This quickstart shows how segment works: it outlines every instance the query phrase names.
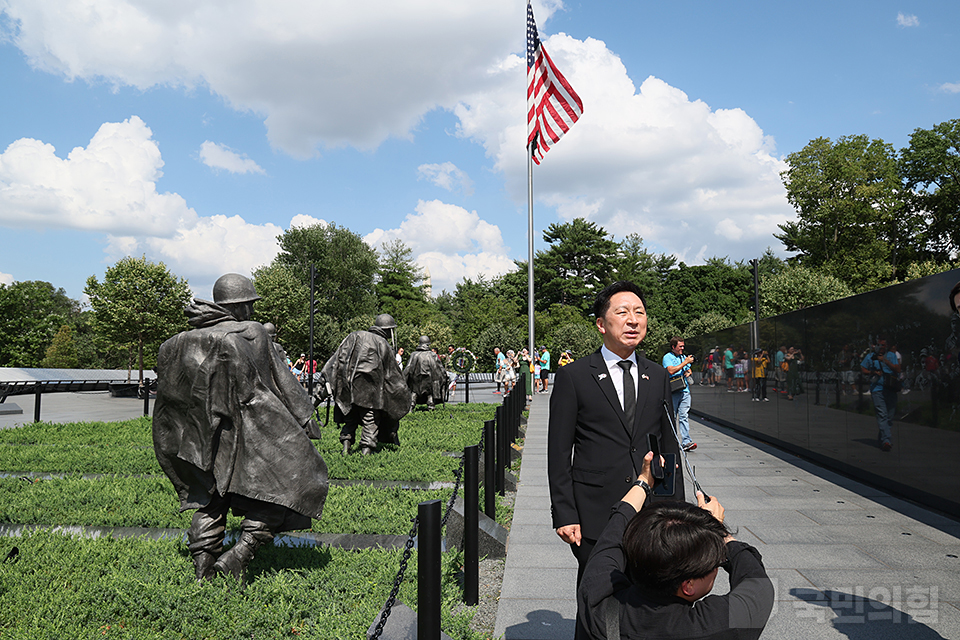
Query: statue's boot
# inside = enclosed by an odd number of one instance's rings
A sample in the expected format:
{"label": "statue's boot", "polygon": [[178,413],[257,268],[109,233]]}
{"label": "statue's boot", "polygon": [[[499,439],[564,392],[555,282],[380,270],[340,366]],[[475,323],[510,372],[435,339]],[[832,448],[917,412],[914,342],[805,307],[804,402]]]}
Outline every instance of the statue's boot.
{"label": "statue's boot", "polygon": [[365,456],[370,455],[374,452],[374,449],[365,446],[361,448],[361,454]]}
{"label": "statue's boot", "polygon": [[267,529],[257,529],[249,531],[244,530],[236,544],[220,556],[213,566],[213,570],[217,573],[225,575],[231,575],[239,581],[243,580],[244,571],[249,563],[253,558],[258,548],[265,542],[272,540],[273,536]]}
{"label": "statue's boot", "polygon": [[191,526],[188,532],[189,547],[195,567],[196,577],[199,582],[213,575],[213,565],[222,552],[227,508],[227,502],[215,492],[208,505],[194,512]]}
{"label": "statue's boot", "polygon": [[192,553],[195,568],[197,581],[200,582],[213,576],[215,572],[213,568],[218,556],[206,551]]}
{"label": "statue's boot", "polygon": [[344,442],[343,440],[343,445],[342,454],[345,455],[349,455],[350,451],[351,445],[350,441],[346,440]]}

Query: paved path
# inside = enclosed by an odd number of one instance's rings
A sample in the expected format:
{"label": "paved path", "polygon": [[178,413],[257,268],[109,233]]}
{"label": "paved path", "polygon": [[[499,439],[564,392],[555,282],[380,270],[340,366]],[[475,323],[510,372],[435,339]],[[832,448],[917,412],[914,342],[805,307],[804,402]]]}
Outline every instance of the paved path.
{"label": "paved path", "polygon": [[[720,499],[737,537],[758,547],[778,593],[776,607],[761,638],[792,640],[847,638],[851,640],[960,639],[960,523],[718,426],[692,420],[691,433],[700,446],[690,457],[703,488]],[[546,472],[546,445],[549,408],[547,396],[537,395],[531,409],[494,637],[509,640],[569,640],[574,636],[576,563],[568,547],[559,540],[551,528]],[[714,592],[725,593],[729,587],[721,570]]]}
{"label": "paved path", "polygon": [[[144,403],[142,399],[112,397],[108,391],[49,393],[41,395],[41,421],[55,423],[83,421],[114,421],[135,418],[143,415]],[[0,428],[7,428],[33,422],[35,407],[35,395],[23,395],[8,397],[0,407],[18,405],[23,412],[19,414],[0,414]],[[154,400],[149,400],[149,411],[152,416]]]}

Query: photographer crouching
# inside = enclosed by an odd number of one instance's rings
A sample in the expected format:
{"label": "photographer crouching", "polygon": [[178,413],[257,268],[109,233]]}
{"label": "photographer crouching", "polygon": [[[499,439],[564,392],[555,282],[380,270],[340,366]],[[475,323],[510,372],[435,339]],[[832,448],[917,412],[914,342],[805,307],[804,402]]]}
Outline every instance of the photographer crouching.
{"label": "photographer crouching", "polygon": [[[714,497],[707,500],[702,492],[697,492],[698,505],[664,501],[648,504],[654,480],[650,468],[654,453],[645,455],[641,476],[616,507],[587,564],[578,593],[579,625],[593,640],[642,637],[675,638],[758,639],[773,608],[774,588],[764,569],[759,552],[752,546],[735,540],[724,523],[724,509]],[[710,594],[720,566],[729,573],[731,592],[722,596]]]}

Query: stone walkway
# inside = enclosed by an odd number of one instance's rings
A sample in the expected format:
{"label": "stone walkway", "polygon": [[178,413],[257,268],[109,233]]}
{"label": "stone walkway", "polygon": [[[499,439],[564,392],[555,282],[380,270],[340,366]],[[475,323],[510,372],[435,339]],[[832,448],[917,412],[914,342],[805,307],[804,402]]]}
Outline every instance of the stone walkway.
{"label": "stone walkway", "polygon": [[[774,584],[778,601],[761,638],[792,640],[847,638],[853,640],[960,639],[960,526],[958,522],[741,435],[729,429],[691,420],[691,432],[700,447],[689,456],[704,490],[720,499],[736,537],[758,547]],[[494,637],[509,640],[571,640],[576,610],[575,597],[576,563],[568,547],[558,539],[551,526],[546,471],[546,446],[549,411],[548,396],[537,395],[531,407]],[[729,587],[721,570],[714,592],[725,593]]]}

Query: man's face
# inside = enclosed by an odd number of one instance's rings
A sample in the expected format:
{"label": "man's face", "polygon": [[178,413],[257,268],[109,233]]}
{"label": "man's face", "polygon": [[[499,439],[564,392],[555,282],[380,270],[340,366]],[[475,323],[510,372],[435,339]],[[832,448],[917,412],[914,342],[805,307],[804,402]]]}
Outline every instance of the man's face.
{"label": "man's face", "polygon": [[882,354],[886,353],[887,349],[887,344],[886,340],[880,340],[877,345],[877,349],[878,353],[882,355]]}
{"label": "man's face", "polygon": [[682,356],[684,348],[684,341],[679,341],[676,346],[671,349],[675,356]]}
{"label": "man's face", "polygon": [[495,355],[499,355],[500,353],[500,349],[498,348],[494,348],[494,353]]}
{"label": "man's face", "polygon": [[614,294],[611,298],[609,307],[604,316],[596,320],[598,329],[603,336],[604,344],[611,351],[625,358],[636,349],[647,333],[647,316],[643,303],[637,295],[631,292],[625,291]]}

